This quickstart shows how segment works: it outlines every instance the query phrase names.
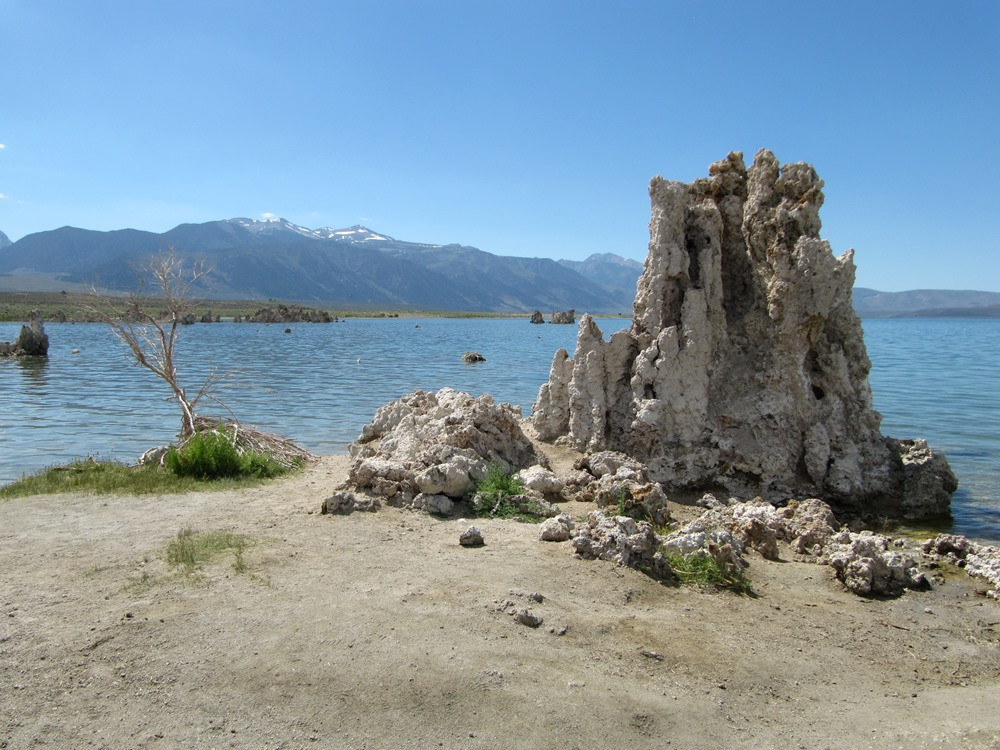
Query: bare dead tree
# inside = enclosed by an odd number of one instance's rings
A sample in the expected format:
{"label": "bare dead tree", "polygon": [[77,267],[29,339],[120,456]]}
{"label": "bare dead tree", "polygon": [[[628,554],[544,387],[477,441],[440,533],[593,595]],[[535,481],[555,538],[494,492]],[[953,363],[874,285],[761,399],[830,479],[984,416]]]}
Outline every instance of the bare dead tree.
{"label": "bare dead tree", "polygon": [[[150,259],[140,276],[136,291],[117,298],[95,292],[102,303],[94,308],[99,320],[105,322],[126,348],[133,364],[146,368],[166,383],[171,391],[170,400],[176,401],[182,413],[179,448],[197,433],[216,432],[226,435],[238,453],[265,453],[284,467],[291,468],[315,457],[289,439],[242,424],[216,394],[222,389],[235,385],[251,385],[242,371],[210,372],[193,396],[182,385],[175,360],[176,346],[181,326],[193,320],[194,301],[191,296],[194,285],[211,271],[202,261],[187,266],[171,247]],[[201,401],[212,401],[230,415],[230,420],[210,419],[197,414]],[[163,310],[158,314],[152,311],[153,303],[162,301]],[[162,463],[164,451],[147,451]]]}
{"label": "bare dead tree", "polygon": [[[211,271],[202,261],[188,266],[171,247],[151,258],[140,277],[136,291],[115,299],[102,294],[100,317],[126,347],[134,364],[146,368],[166,383],[171,391],[170,399],[176,401],[182,412],[181,441],[197,432],[197,407],[202,400],[210,400],[231,411],[214,395],[237,376],[234,372],[210,373],[192,397],[179,380],[175,356],[179,330],[195,307],[190,293],[195,284]],[[150,310],[150,296],[162,299],[164,308],[158,315]]]}

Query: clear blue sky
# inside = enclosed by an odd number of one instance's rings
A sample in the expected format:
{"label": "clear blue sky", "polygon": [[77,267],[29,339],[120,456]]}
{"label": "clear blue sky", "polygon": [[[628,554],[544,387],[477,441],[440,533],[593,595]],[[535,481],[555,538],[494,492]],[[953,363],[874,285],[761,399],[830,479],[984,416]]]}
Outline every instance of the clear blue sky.
{"label": "clear blue sky", "polygon": [[180,223],[275,214],[307,227],[365,225],[404,240],[473,245],[497,254],[576,258],[607,251],[642,260],[648,240],[648,181],[654,174],[690,182],[730,150],[742,150],[748,162],[760,147],[772,149],[781,161],[809,161],[826,181],[823,235],[838,253],[855,247],[859,285],[893,291],[916,288],[1000,289],[997,234],[1000,188],[995,159],[1000,117],[1000,3],[995,0],[787,2],[432,0],[343,2],[226,0],[0,0],[0,229],[13,238],[66,225],[102,230],[130,227],[162,232]]}

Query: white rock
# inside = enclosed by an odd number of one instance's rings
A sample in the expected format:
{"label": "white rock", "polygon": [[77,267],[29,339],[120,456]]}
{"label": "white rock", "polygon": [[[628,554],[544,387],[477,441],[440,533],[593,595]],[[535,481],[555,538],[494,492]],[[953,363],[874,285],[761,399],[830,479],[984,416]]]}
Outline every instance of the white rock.
{"label": "white rock", "polygon": [[550,470],[538,465],[517,471],[516,477],[526,488],[546,495],[557,495],[562,492],[565,482]]}
{"label": "white rock", "polygon": [[542,541],[551,541],[560,542],[569,540],[571,536],[571,532],[574,527],[574,523],[568,515],[563,514],[556,517],[546,519],[541,525],[540,532],[540,537]]}

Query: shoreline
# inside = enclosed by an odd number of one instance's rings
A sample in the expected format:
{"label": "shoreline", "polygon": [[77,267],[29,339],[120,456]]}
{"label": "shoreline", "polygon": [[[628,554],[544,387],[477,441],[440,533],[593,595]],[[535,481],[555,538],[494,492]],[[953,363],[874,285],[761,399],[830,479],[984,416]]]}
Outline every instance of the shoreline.
{"label": "shoreline", "polygon": [[[663,585],[632,569],[574,558],[568,543],[540,543],[537,525],[478,518],[487,546],[466,550],[457,537],[470,523],[390,508],[345,516],[320,516],[321,501],[347,476],[348,456],[324,456],[296,475],[250,490],[157,497],[44,496],[0,502],[0,564],[7,573],[0,622],[0,694],[9,710],[0,720],[0,740],[15,748],[43,739],[58,746],[139,747],[221,746],[350,747],[571,747],[594,746],[716,748],[722,743],[736,747],[853,748],[859,746],[1000,748],[1000,716],[982,708],[1000,702],[1000,603],[980,596],[965,577],[948,577],[930,592],[907,592],[897,599],[862,599],[842,589],[829,567],[800,562],[783,547],[780,562],[749,558],[754,598]],[[207,566],[193,583],[166,569],[162,549],[181,528],[245,532],[256,541],[245,557],[252,576],[237,574],[226,561]],[[510,614],[509,602],[545,619],[540,628],[522,626]]]}

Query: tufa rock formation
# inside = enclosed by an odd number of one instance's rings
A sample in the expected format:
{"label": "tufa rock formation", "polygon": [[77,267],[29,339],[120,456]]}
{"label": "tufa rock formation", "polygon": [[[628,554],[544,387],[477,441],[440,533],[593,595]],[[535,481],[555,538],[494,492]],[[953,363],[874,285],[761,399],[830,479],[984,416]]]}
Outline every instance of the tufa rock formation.
{"label": "tufa rock formation", "polygon": [[851,512],[877,512],[916,518],[946,514],[957,483],[945,460],[922,441],[893,440],[880,435],[880,416],[873,408],[861,324],[852,307],[853,252],[836,257],[819,234],[823,184],[812,167],[801,162],[780,166],[774,155],[762,149],[748,170],[738,152],[710,166],[709,176],[687,184],[655,178],[650,186],[652,208],[649,251],[635,300],[633,325],[606,341],[590,316],[582,316],[574,359],[559,349],[535,404],[532,422],[542,440],[561,440],[580,450],[618,450],[647,464],[651,479],[674,489],[724,489],[736,495],[776,498],[820,496]]}
{"label": "tufa rock formation", "polygon": [[535,310],[532,315],[530,319],[530,324],[544,324],[544,318],[542,314],[539,310]]}
{"label": "tufa rock formation", "polygon": [[575,323],[575,310],[571,309],[570,310],[564,311],[558,310],[554,311],[549,322],[552,324],[571,324]]}
{"label": "tufa rock formation", "polygon": [[357,441],[348,447],[354,461],[350,470],[349,486],[367,495],[382,498],[390,505],[447,513],[450,507],[438,497],[460,499],[470,495],[485,475],[490,464],[496,462],[513,471],[538,465],[545,468],[547,461],[522,431],[520,410],[505,404],[496,404],[488,394],[475,398],[466,393],[444,388],[435,393],[416,391],[378,409],[372,421],[364,427]]}
{"label": "tufa rock formation", "polygon": [[18,357],[31,356],[47,356],[49,345],[49,340],[42,323],[40,315],[36,312],[31,312],[28,326],[23,324],[18,337],[14,342],[0,342],[0,356]]}

